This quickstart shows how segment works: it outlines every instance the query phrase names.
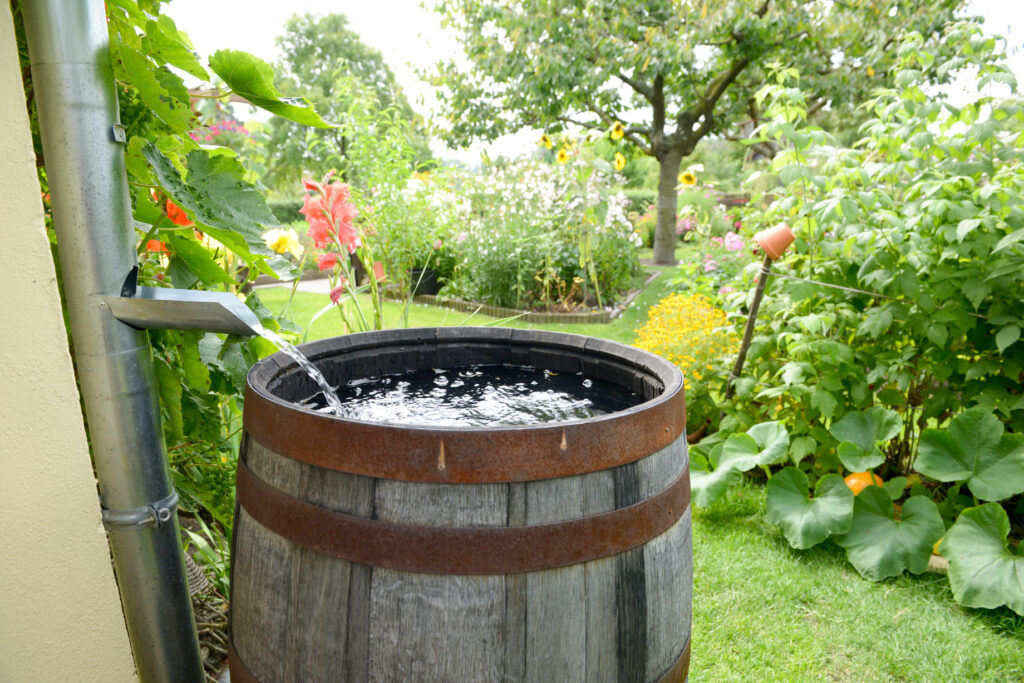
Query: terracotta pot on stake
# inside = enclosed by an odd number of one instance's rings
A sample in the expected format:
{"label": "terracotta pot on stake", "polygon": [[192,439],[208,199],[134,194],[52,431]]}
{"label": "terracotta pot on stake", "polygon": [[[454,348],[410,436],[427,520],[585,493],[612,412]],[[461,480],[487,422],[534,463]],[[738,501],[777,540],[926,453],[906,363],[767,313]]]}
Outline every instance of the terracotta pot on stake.
{"label": "terracotta pot on stake", "polygon": [[792,243],[796,239],[794,234],[787,224],[780,224],[774,227],[758,232],[754,238],[760,248],[764,251],[765,255],[759,274],[740,349],[735,363],[727,382],[724,398],[729,399],[733,396],[735,389],[735,382],[740,376],[751,341],[758,311],[767,283],[773,261],[778,259]]}

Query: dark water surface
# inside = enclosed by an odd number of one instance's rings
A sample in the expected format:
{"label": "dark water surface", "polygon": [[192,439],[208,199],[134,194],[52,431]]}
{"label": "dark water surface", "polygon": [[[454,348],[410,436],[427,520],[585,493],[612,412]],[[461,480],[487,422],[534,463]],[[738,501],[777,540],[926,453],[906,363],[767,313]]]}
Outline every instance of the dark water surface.
{"label": "dark water surface", "polygon": [[[404,374],[354,380],[336,390],[342,406],[341,417],[366,422],[438,426],[522,425],[588,418],[629,408],[642,402],[642,398],[625,387],[603,380],[586,377],[581,373],[561,373],[529,367],[509,366],[483,366],[474,368],[451,370],[425,369]],[[321,412],[334,413],[326,404],[320,393],[305,402]]]}

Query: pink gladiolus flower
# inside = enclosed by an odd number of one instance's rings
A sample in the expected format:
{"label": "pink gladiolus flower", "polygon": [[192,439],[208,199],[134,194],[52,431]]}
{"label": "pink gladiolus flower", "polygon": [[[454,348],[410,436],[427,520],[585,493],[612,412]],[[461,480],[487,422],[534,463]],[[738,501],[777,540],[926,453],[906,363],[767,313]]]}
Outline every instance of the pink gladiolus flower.
{"label": "pink gladiolus flower", "polygon": [[305,178],[302,185],[308,190],[314,191],[318,194],[306,194],[301,212],[305,216],[309,226],[308,233],[317,248],[325,248],[334,238],[340,244],[345,246],[350,253],[354,253],[361,243],[354,226],[354,220],[357,214],[357,209],[351,201],[348,187],[342,183],[321,184]]}
{"label": "pink gladiolus flower", "polygon": [[333,252],[318,255],[318,269],[321,271],[327,270],[333,268],[339,261],[339,257],[337,253]]}
{"label": "pink gladiolus flower", "polygon": [[340,284],[331,290],[329,295],[332,303],[337,304],[342,296],[345,294],[345,284]]}
{"label": "pink gladiolus flower", "polygon": [[733,232],[728,232],[724,241],[724,245],[727,250],[731,252],[741,251],[744,247],[744,240],[737,234]]}

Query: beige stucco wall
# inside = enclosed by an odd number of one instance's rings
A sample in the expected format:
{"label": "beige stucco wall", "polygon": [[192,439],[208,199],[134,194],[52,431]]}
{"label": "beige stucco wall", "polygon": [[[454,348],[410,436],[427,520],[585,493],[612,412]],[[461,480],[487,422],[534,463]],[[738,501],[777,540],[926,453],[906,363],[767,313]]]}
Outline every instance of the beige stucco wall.
{"label": "beige stucco wall", "polygon": [[10,683],[50,681],[115,682],[136,680],[100,511],[62,318],[54,269],[49,250],[15,44],[9,2],[0,1],[0,292],[0,681]]}

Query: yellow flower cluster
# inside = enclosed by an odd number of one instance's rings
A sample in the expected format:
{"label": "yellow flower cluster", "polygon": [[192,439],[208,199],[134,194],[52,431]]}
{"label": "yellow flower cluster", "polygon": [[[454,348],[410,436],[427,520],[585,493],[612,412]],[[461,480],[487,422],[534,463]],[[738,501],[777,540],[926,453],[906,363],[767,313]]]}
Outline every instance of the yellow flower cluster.
{"label": "yellow flower cluster", "polygon": [[678,366],[683,372],[686,389],[691,391],[694,382],[702,382],[712,374],[717,360],[735,353],[738,347],[738,340],[731,330],[725,327],[726,319],[725,312],[714,307],[708,299],[701,295],[684,295],[676,293],[668,295],[649,311],[648,321],[637,332],[637,338],[634,344],[639,348],[660,355]]}

